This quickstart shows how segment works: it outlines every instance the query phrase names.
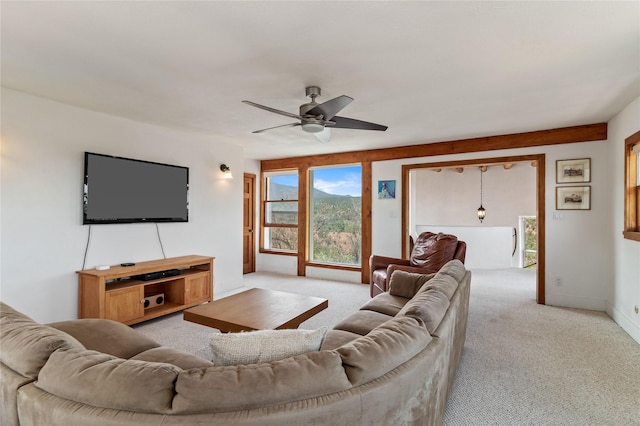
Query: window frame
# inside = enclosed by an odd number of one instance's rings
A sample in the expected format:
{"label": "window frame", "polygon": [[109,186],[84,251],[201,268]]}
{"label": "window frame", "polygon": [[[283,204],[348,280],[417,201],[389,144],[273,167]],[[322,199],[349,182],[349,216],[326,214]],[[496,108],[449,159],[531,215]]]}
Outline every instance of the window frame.
{"label": "window frame", "polygon": [[625,239],[640,241],[640,179],[638,167],[640,152],[634,154],[634,147],[640,147],[640,130],[632,135],[625,139],[624,154],[625,152],[625,168],[624,191],[625,206],[624,211],[624,224],[623,235]]}
{"label": "window frame", "polygon": [[[284,170],[261,172],[261,203],[260,232],[259,253],[270,253],[282,255],[298,256],[298,248],[289,250],[269,248],[265,248],[266,234],[265,229],[272,228],[289,228],[298,230],[298,239],[300,238],[299,231],[299,223],[293,224],[279,224],[267,222],[267,206],[271,203],[294,202],[298,204],[298,213],[300,209],[300,181],[298,169],[286,169]],[[272,177],[285,175],[290,175],[298,177],[298,197],[294,200],[268,200],[268,179]],[[299,212],[297,221],[299,222]]]}

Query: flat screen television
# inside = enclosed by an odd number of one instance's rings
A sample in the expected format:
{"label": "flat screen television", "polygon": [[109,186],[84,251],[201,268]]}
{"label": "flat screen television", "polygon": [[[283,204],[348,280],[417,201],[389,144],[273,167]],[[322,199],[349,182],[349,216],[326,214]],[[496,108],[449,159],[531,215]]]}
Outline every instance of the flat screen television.
{"label": "flat screen television", "polygon": [[140,222],[188,222],[188,205],[189,169],[185,167],[85,152],[84,173],[83,224],[135,223]]}

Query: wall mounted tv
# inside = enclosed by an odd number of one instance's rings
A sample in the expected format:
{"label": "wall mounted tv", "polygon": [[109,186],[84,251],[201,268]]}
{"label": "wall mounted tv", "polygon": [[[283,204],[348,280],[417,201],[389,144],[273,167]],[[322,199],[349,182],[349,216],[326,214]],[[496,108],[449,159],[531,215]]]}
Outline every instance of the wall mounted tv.
{"label": "wall mounted tv", "polygon": [[83,224],[133,223],[140,222],[188,222],[188,186],[189,169],[185,167],[85,152],[84,175]]}

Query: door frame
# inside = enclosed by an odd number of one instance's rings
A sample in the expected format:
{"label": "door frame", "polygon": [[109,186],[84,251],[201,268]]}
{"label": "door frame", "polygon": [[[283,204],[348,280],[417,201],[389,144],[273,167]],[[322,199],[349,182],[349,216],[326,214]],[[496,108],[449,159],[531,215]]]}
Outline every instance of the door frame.
{"label": "door frame", "polygon": [[251,206],[251,212],[247,212],[243,204],[243,252],[248,249],[244,246],[246,228],[244,220],[249,214],[250,224],[251,224],[249,232],[251,233],[251,246],[248,250],[251,254],[251,258],[249,262],[249,271],[245,272],[244,267],[245,263],[243,257],[243,274],[255,272],[256,270],[255,264],[256,258],[256,238],[255,234],[256,226],[256,207],[255,203],[256,189],[256,174],[244,173],[243,176],[243,199],[247,194],[244,189],[244,186],[248,178],[251,182],[251,192],[249,195],[248,205]]}
{"label": "door frame", "polygon": [[431,168],[476,167],[486,165],[510,163],[530,163],[536,167],[536,206],[538,259],[536,299],[538,304],[545,304],[545,187],[545,154],[533,154],[527,155],[470,159],[472,160],[454,160],[442,162],[411,164],[402,165],[402,255],[404,259],[409,257],[409,238],[410,233],[409,224],[409,207],[410,195],[409,186],[410,182],[409,174],[412,169]]}

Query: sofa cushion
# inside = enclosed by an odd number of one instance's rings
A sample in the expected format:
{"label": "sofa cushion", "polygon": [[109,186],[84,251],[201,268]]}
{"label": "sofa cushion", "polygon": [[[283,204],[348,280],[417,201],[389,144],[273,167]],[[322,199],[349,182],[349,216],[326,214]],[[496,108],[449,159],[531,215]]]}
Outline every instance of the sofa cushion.
{"label": "sofa cushion", "polygon": [[28,378],[35,378],[52,353],[59,349],[69,349],[73,348],[84,349],[83,345],[73,337],[61,331],[38,323],[4,303],[0,302],[0,361],[16,372]]}
{"label": "sofa cushion", "polygon": [[369,310],[392,316],[396,315],[404,305],[408,302],[409,298],[402,297],[393,295],[387,292],[378,295],[368,301],[360,307],[360,310]]}
{"label": "sofa cushion", "polygon": [[361,335],[346,331],[342,330],[329,330],[325,336],[321,346],[320,350],[332,350],[337,348],[351,341],[361,337]]}
{"label": "sofa cushion", "polygon": [[365,335],[375,328],[392,318],[392,316],[377,312],[368,310],[360,310],[350,315],[334,326],[334,330],[340,330],[347,331],[361,335]]}
{"label": "sofa cushion", "polygon": [[417,266],[425,268],[426,273],[436,272],[445,264],[449,261],[454,258],[455,251],[457,247],[458,241],[457,237],[453,235],[440,233],[423,232],[417,238],[412,251],[410,258],[412,266]]}
{"label": "sofa cushion", "polygon": [[359,338],[336,349],[340,355],[346,372],[350,382],[355,386],[363,384],[380,377],[412,358],[429,344],[432,339],[421,320],[417,318],[406,316],[393,318],[372,331],[367,335]]}
{"label": "sofa cushion", "polygon": [[169,364],[130,360],[126,360],[95,351],[71,349],[55,351],[40,372],[36,386],[45,391],[60,397],[98,407],[154,413],[169,413],[174,395],[174,384],[181,369]]}
{"label": "sofa cushion", "polygon": [[83,344],[86,349],[93,350],[126,359],[150,349],[160,347],[161,345],[148,337],[121,323],[112,320],[102,319],[80,319],[53,323],[49,325],[74,337]]}
{"label": "sofa cushion", "polygon": [[255,364],[274,361],[309,352],[319,350],[327,330],[326,326],[315,330],[294,329],[278,330],[261,330],[249,332],[233,333],[213,333],[210,338],[210,343],[214,358],[215,365]]}
{"label": "sofa cushion", "polygon": [[408,302],[398,314],[398,316],[409,316],[418,318],[422,320],[431,335],[435,331],[445,315],[450,303],[449,298],[443,293],[436,289],[428,289],[424,291],[421,291]]}
{"label": "sofa cushion", "polygon": [[193,368],[206,368],[214,365],[212,362],[186,352],[176,349],[168,347],[159,347],[155,348],[149,349],[130,358],[132,360],[138,360],[152,362],[157,362],[171,364],[185,370]]}
{"label": "sofa cushion", "polygon": [[389,287],[389,294],[402,297],[409,299],[412,298],[425,283],[433,278],[437,273],[426,274],[416,273],[412,273],[400,270],[395,270],[391,276]]}

